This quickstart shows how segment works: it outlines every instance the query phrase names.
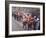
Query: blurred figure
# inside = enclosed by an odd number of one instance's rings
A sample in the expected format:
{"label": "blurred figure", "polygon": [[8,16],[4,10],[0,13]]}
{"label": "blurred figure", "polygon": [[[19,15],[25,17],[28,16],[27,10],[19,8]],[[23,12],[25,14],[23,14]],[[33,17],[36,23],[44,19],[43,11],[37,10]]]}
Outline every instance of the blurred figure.
{"label": "blurred figure", "polygon": [[36,30],[40,30],[40,21],[38,17],[37,18],[36,29]]}
{"label": "blurred figure", "polygon": [[23,28],[26,30],[27,19],[25,15],[23,17]]}
{"label": "blurred figure", "polygon": [[28,30],[32,30],[33,29],[32,24],[33,26],[33,17],[31,15],[27,14],[27,16],[26,16],[28,20],[27,22],[28,26]]}
{"label": "blurred figure", "polygon": [[36,30],[37,18],[38,17],[34,16],[34,30]]}
{"label": "blurred figure", "polygon": [[34,26],[34,30],[37,30],[41,28],[39,28],[40,26],[40,19],[38,17],[34,16],[34,23],[35,21]]}
{"label": "blurred figure", "polygon": [[23,16],[20,12],[19,21],[22,21],[22,16]]}
{"label": "blurred figure", "polygon": [[20,19],[20,13],[18,11],[17,16],[17,21],[21,20]]}
{"label": "blurred figure", "polygon": [[16,14],[16,20],[18,20],[18,11]]}

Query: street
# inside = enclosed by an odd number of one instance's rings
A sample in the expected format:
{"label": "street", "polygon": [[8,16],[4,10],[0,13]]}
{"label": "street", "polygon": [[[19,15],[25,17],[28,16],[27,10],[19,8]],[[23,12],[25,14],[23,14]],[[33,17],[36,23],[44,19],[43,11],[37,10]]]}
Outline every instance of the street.
{"label": "street", "polygon": [[15,19],[12,15],[12,31],[20,31],[24,30],[23,27],[23,26],[22,22],[19,22],[16,20]]}

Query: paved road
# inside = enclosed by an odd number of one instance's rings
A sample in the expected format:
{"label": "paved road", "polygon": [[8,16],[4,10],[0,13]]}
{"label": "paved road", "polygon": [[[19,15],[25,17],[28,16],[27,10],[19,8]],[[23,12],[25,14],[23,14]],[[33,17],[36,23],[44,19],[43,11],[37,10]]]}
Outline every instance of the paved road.
{"label": "paved road", "polygon": [[22,22],[20,22],[16,21],[14,17],[12,17],[12,31],[20,31],[24,30],[23,27],[23,26]]}

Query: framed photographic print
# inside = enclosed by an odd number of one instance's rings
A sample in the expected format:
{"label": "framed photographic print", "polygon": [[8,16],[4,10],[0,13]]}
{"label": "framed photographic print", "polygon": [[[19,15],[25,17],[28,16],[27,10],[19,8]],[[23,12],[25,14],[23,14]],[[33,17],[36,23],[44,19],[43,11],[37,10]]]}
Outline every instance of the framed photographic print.
{"label": "framed photographic print", "polygon": [[44,35],[45,33],[45,3],[37,2],[26,2],[22,1],[24,2],[20,1],[22,2],[18,1],[6,1],[5,4],[5,24],[6,22],[5,28],[6,26],[5,31],[6,32],[5,35],[7,37],[12,37],[25,36],[31,36]]}

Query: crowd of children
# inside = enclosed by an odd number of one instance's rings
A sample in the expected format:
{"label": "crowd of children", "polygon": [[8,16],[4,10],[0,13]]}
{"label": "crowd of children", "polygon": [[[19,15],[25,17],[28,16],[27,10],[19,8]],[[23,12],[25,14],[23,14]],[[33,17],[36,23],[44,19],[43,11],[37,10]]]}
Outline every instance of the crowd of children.
{"label": "crowd of children", "polygon": [[23,29],[28,30],[40,30],[40,17],[36,16],[37,15],[33,16],[31,14],[21,13],[17,12],[19,13],[14,14],[14,16],[17,21],[21,21],[23,25]]}

